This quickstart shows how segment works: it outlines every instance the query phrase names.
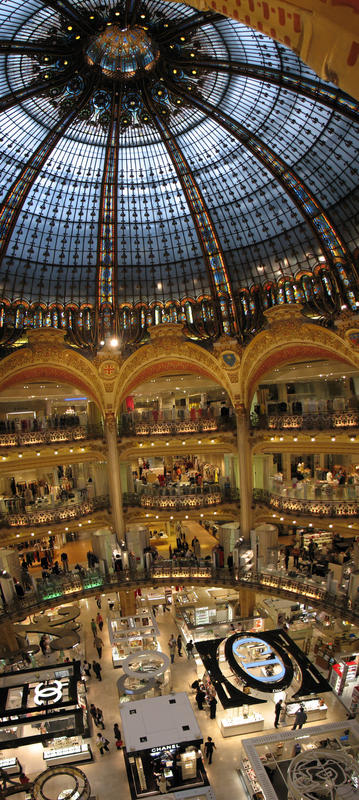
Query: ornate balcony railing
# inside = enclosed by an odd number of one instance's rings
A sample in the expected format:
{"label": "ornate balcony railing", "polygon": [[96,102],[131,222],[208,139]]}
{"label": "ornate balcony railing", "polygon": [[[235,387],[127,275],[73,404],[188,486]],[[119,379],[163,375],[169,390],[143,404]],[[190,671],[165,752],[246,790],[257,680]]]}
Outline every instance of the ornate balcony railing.
{"label": "ornate balcony railing", "polygon": [[359,411],[348,411],[344,412],[311,412],[300,414],[294,414],[285,412],[266,415],[251,414],[251,425],[252,429],[270,430],[276,430],[280,431],[287,430],[343,430],[359,428]]}
{"label": "ornate balcony railing", "polygon": [[219,487],[211,488],[207,491],[202,491],[198,489],[195,491],[183,491],[179,492],[174,490],[154,490],[141,494],[135,493],[123,493],[123,506],[129,506],[165,510],[179,510],[192,509],[217,505],[227,502],[239,502],[239,489],[230,489],[220,490]]}
{"label": "ornate balcony railing", "polygon": [[9,528],[14,527],[23,527],[53,524],[78,519],[91,513],[97,510],[109,507],[109,495],[102,495],[91,499],[87,499],[80,503],[70,503],[53,506],[44,506],[31,512],[21,512],[10,514],[5,514],[0,517],[0,526]]}
{"label": "ornate balcony railing", "polygon": [[205,585],[230,586],[235,587],[244,586],[251,589],[287,598],[291,597],[298,602],[308,602],[316,607],[332,611],[334,615],[358,624],[359,620],[359,601],[352,603],[346,594],[332,594],[312,579],[301,576],[293,578],[268,572],[251,572],[245,573],[213,566],[211,560],[175,559],[155,562],[149,570],[132,569],[106,576],[96,570],[83,570],[66,573],[60,576],[50,575],[44,580],[38,580],[35,591],[26,592],[24,599],[15,598],[3,611],[1,615],[15,619],[33,613],[50,602],[61,603],[64,596],[68,599],[88,595],[99,591],[112,592],[122,587],[150,585],[157,583],[170,585],[178,581],[191,584],[197,581]]}
{"label": "ornate balcony railing", "polygon": [[206,416],[194,420],[178,418],[174,420],[161,417],[155,421],[151,412],[140,415],[123,414],[119,423],[119,434],[122,436],[136,436],[181,435],[195,433],[211,433],[217,431],[232,430],[236,430],[236,420],[235,415],[226,417],[218,416],[214,417]]}
{"label": "ornate balcony railing", "polygon": [[312,499],[289,496],[284,496],[262,489],[254,489],[253,494],[254,502],[263,504],[278,512],[299,515],[310,515],[318,517],[329,517],[333,518],[344,517],[356,517],[359,513],[359,499]]}
{"label": "ornate balcony railing", "polygon": [[56,428],[48,428],[43,430],[6,433],[0,433],[0,447],[29,446],[29,445],[50,444],[72,441],[77,441],[94,438],[98,438],[103,436],[103,431],[101,426],[92,426],[83,426]]}

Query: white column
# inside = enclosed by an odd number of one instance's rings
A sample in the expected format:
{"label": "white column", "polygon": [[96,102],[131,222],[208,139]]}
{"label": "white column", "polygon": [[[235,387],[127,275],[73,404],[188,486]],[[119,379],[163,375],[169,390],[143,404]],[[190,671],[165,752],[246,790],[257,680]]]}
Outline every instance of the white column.
{"label": "white column", "polygon": [[235,408],[237,423],[237,438],[239,469],[240,491],[240,522],[241,536],[246,539],[249,539],[251,526],[252,512],[252,475],[251,450],[249,440],[249,434],[248,413],[242,404],[238,404]]}
{"label": "white column", "polygon": [[113,412],[107,412],[106,416],[105,427],[107,447],[107,462],[109,491],[114,529],[118,539],[122,539],[124,535],[124,523],[122,501],[122,495],[120,475],[120,468],[117,441],[117,429],[115,416]]}

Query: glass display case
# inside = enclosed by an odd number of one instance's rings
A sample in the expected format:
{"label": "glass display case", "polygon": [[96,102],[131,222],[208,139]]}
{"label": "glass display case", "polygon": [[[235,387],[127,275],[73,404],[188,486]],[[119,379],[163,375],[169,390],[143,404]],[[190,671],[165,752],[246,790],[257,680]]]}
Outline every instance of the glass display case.
{"label": "glass display case", "polygon": [[284,719],[282,724],[287,725],[293,725],[296,712],[298,711],[300,706],[304,706],[305,714],[306,712],[308,722],[325,719],[327,716],[328,708],[323,698],[319,697],[299,700],[301,702],[287,702]]}
{"label": "glass display case", "polygon": [[127,617],[121,617],[116,613],[111,614],[108,621],[110,639],[112,646],[112,659],[113,665],[116,669],[121,666],[124,659],[131,654],[144,651],[150,651],[157,650],[157,638],[159,631],[153,613],[144,608],[140,613]]}
{"label": "glass display case", "polygon": [[248,759],[243,759],[241,763],[240,769],[241,775],[245,784],[247,790],[250,796],[257,800],[265,800],[261,787],[258,781],[254,770],[250,763]]}
{"label": "glass display case", "polygon": [[223,737],[227,737],[237,735],[244,735],[253,732],[262,730],[264,727],[264,717],[257,712],[245,705],[240,708],[236,708],[228,709],[219,715],[217,713],[217,722]]}
{"label": "glass display case", "polygon": [[92,761],[93,757],[90,745],[84,742],[81,736],[75,736],[71,737],[57,737],[52,740],[43,751],[43,758],[49,767],[57,764],[74,763]]}
{"label": "glass display case", "polygon": [[192,779],[196,778],[197,772],[197,750],[190,748],[180,755],[181,770],[182,780],[185,782]]}
{"label": "glass display case", "polygon": [[9,757],[7,758],[0,758],[0,770],[5,770],[8,775],[12,775],[19,774],[20,770],[20,765],[18,759],[15,757]]}
{"label": "glass display case", "polygon": [[156,637],[149,635],[130,634],[119,641],[112,646],[112,661],[114,668],[118,668],[122,666],[122,662],[128,656],[134,653],[146,651],[156,651],[158,647]]}

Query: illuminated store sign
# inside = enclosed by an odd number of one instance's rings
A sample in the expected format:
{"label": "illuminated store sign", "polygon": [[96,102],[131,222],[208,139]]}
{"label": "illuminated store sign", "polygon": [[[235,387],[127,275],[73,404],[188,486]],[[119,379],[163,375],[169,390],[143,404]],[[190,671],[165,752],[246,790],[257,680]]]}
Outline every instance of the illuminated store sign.
{"label": "illuminated store sign", "polygon": [[[286,673],[286,668],[282,660],[264,640],[260,638],[250,637],[251,638],[243,637],[234,641],[232,649],[234,654],[240,663],[240,666],[245,673],[253,679],[262,683],[275,683],[283,679]],[[257,653],[260,649],[260,656],[253,660],[251,653]],[[250,648],[250,653],[248,653],[248,648]]]}
{"label": "illuminated store sign", "polygon": [[50,684],[40,683],[35,687],[34,694],[34,701],[36,705],[42,705],[47,704],[50,702],[54,703],[59,702],[62,698],[62,684],[60,680],[55,680]]}

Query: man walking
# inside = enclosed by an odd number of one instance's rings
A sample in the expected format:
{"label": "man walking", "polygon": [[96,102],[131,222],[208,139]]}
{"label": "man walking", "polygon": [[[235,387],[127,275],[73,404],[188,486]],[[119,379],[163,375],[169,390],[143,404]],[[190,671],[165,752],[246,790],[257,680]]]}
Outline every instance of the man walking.
{"label": "man walking", "polygon": [[275,708],[275,714],[274,727],[277,728],[278,728],[279,724],[279,722],[282,706],[282,699],[281,699],[276,703]]}
{"label": "man walking", "polygon": [[99,659],[101,659],[102,655],[103,640],[98,636],[96,634],[94,637],[94,644],[97,650]]}
{"label": "man walking", "polygon": [[188,661],[190,658],[194,658],[193,650],[194,646],[192,639],[191,641],[190,639],[186,645],[186,649]]}
{"label": "man walking", "polygon": [[217,701],[215,696],[213,695],[210,700],[209,702],[210,714],[210,719],[215,719],[216,717],[216,711]]}
{"label": "man walking", "polygon": [[95,621],[93,617],[91,620],[91,629],[94,637],[96,636],[97,632],[97,626]]}
{"label": "man walking", "polygon": [[182,657],[182,638],[181,634],[178,634],[177,639],[177,646],[178,656],[181,657]]}
{"label": "man walking", "polygon": [[216,749],[216,748],[215,744],[210,736],[209,736],[205,743],[205,754],[208,760],[208,763],[211,764],[212,762],[212,758],[214,749]]}
{"label": "man walking", "polygon": [[94,673],[99,681],[102,681],[101,672],[101,666],[98,661],[97,663],[94,659],[92,665],[92,666]]}
{"label": "man walking", "polygon": [[170,654],[171,664],[175,663],[174,662],[175,655],[176,649],[176,640],[173,634],[171,634],[171,637],[168,643]]}
{"label": "man walking", "polygon": [[297,711],[295,715],[295,721],[292,730],[294,730],[298,727],[300,730],[307,720],[307,715],[304,709],[304,705],[301,705],[299,709]]}

